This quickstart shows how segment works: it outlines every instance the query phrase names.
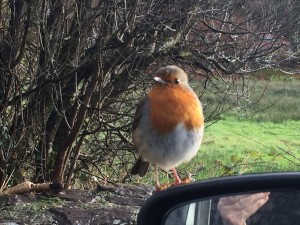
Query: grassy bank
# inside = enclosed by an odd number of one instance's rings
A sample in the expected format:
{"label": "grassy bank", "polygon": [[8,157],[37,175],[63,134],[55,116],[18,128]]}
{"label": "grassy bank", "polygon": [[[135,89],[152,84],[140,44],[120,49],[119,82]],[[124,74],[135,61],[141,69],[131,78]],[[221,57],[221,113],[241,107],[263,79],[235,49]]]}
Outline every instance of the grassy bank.
{"label": "grassy bank", "polygon": [[256,172],[287,171],[300,169],[300,121],[286,121],[281,123],[265,122],[260,122],[242,119],[242,120],[232,117],[228,117],[206,129],[204,141],[200,151],[197,156],[193,161],[193,168],[197,168],[192,172],[197,175],[197,179],[222,176],[226,175]]}
{"label": "grassy bank", "polygon": [[[222,114],[221,120],[217,122],[213,121],[209,122],[205,134],[204,142],[198,155],[192,162],[196,179],[202,179],[226,175],[255,172],[287,171],[300,169],[300,81],[291,77],[285,77],[276,75],[267,80],[251,79],[245,81],[243,86],[240,80],[237,81],[238,85],[226,89],[224,84],[218,84],[218,88],[221,90],[221,101],[223,107],[227,107],[228,110]],[[220,99],[220,94],[216,96],[213,91],[204,94],[202,98],[203,103],[212,101],[207,113],[209,116],[211,110],[218,107]]]}

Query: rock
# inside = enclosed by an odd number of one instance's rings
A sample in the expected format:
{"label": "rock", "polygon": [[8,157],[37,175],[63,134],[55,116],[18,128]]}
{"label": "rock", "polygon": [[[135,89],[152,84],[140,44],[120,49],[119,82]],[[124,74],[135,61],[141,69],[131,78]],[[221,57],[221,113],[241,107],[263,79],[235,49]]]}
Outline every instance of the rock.
{"label": "rock", "polygon": [[97,191],[81,190],[72,189],[70,190],[65,190],[58,194],[22,195],[1,196],[0,201],[1,210],[0,213],[0,225],[11,225],[32,224],[47,225],[45,224],[80,225],[88,224],[91,225],[117,225],[136,224],[136,218],[140,207],[143,203],[153,192],[153,187],[145,185],[119,185],[114,187],[99,186]]}
{"label": "rock", "polygon": [[75,224],[86,224],[95,225],[102,224],[100,225],[123,224],[134,224],[133,220],[135,217],[134,212],[127,208],[118,207],[106,208],[85,209],[79,208],[75,208],[64,207],[60,208],[54,208],[49,210],[56,215],[57,221],[61,221],[60,224],[64,224],[68,225]]}

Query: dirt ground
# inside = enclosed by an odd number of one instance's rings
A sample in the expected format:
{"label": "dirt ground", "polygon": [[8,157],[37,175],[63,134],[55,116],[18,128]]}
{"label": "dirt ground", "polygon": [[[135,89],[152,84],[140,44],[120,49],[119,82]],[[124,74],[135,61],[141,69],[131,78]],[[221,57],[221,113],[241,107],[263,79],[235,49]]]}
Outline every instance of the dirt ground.
{"label": "dirt ground", "polygon": [[136,224],[136,218],[140,207],[143,203],[153,192],[153,187],[142,185],[135,186],[133,185],[121,185],[114,187],[98,187],[96,191],[84,190],[67,190],[57,194],[36,194],[0,196],[0,225],[51,225],[57,224],[66,225],[72,224],[81,225],[87,224],[92,225],[119,225]]}

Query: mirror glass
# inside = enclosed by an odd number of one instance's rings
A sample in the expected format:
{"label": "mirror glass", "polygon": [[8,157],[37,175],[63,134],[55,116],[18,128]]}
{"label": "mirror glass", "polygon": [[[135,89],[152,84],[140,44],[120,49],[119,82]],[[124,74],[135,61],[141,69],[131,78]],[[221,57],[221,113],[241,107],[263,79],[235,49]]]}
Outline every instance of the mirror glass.
{"label": "mirror glass", "polygon": [[214,198],[202,201],[197,201],[174,208],[168,213],[164,222],[164,225],[283,225],[300,224],[300,191],[296,190],[290,191],[265,192],[237,195],[227,196],[218,198]]}

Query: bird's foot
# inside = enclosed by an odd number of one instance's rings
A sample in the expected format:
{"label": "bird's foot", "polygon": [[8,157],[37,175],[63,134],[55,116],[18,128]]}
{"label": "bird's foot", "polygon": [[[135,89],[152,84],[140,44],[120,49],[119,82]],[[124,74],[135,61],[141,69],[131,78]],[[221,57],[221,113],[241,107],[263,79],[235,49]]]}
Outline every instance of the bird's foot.
{"label": "bird's foot", "polygon": [[164,183],[166,184],[158,185],[155,186],[157,192],[158,191],[162,191],[167,189],[172,185],[168,183]]}
{"label": "bird's foot", "polygon": [[196,180],[195,179],[191,177],[193,176],[189,173],[188,172],[186,176],[182,181],[183,184],[187,184],[192,182]]}
{"label": "bird's foot", "polygon": [[194,180],[191,175],[191,174],[188,173],[186,177],[182,179],[178,180],[176,179],[174,183],[171,185],[169,186],[176,186],[190,183],[194,181]]}
{"label": "bird's foot", "polygon": [[189,172],[186,177],[181,180],[182,179],[176,179],[174,183],[170,184],[170,183],[161,184],[160,186],[160,184],[156,184],[155,189],[156,187],[156,191],[162,191],[168,189],[169,187],[173,187],[181,185],[188,184],[194,181],[194,180]]}

